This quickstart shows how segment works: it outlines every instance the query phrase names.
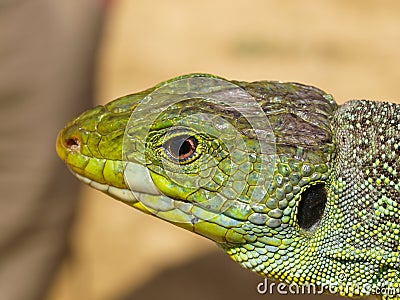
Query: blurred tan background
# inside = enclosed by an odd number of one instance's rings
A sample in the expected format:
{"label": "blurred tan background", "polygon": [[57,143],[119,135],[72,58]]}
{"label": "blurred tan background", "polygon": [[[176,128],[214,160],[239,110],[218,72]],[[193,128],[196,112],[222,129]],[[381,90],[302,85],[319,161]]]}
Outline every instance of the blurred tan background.
{"label": "blurred tan background", "polygon": [[[109,11],[99,51],[96,84],[97,101],[102,104],[120,96],[145,89],[159,82],[181,74],[196,72],[213,73],[226,78],[250,81],[263,79],[301,82],[314,85],[334,95],[338,102],[362,98],[397,101],[400,97],[400,1],[353,1],[318,1],[260,0],[244,1],[212,0],[196,1],[172,0],[167,1],[115,0]],[[231,262],[213,243],[164,222],[140,213],[100,193],[82,186],[78,217],[72,233],[69,253],[51,291],[48,300],[85,299],[201,299],[262,299],[271,295],[257,295],[256,286],[261,279]]]}

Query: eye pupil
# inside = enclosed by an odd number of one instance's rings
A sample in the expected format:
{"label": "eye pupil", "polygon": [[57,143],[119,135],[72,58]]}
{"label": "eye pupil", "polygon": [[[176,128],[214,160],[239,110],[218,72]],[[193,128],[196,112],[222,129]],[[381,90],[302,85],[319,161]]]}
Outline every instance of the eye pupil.
{"label": "eye pupil", "polygon": [[190,153],[190,152],[194,150],[193,147],[194,146],[192,142],[188,140],[185,140],[182,144],[179,150],[179,157],[183,157]]}
{"label": "eye pupil", "polygon": [[169,140],[165,143],[164,147],[172,158],[181,161],[188,159],[194,155],[198,143],[196,138],[192,136],[177,136],[179,137],[174,137]]}

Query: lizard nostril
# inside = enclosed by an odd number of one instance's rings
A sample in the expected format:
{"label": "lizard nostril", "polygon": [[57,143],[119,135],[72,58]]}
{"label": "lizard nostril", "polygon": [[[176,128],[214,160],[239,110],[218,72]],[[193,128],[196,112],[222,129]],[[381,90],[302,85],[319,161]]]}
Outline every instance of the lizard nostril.
{"label": "lizard nostril", "polygon": [[72,138],[67,138],[65,141],[66,148],[71,151],[75,151],[79,150],[80,146],[80,140],[75,137],[70,137]]}

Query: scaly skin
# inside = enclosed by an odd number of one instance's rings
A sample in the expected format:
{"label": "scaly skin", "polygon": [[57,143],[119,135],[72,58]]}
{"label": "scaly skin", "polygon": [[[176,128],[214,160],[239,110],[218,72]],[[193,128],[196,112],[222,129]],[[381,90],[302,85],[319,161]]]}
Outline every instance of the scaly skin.
{"label": "scaly skin", "polygon": [[60,157],[80,180],[144,212],[151,214],[213,240],[235,261],[247,268],[269,278],[301,285],[313,283],[331,292],[349,296],[377,295],[383,298],[390,296],[387,288],[400,288],[399,249],[400,163],[400,105],[367,101],[351,101],[339,107],[330,95],[316,88],[299,84],[263,81],[253,83],[229,81],[211,75],[193,74],[172,79],[146,91],[121,98],[83,113],[68,123],[58,136],[57,151]]}

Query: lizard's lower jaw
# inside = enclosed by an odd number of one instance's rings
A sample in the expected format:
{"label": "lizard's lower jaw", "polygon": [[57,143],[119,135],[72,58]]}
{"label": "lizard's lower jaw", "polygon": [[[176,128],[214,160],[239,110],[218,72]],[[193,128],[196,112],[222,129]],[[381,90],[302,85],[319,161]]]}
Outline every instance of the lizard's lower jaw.
{"label": "lizard's lower jaw", "polygon": [[81,175],[77,173],[70,169],[73,175],[79,179],[79,180],[95,189],[105,193],[110,196],[143,212],[149,214],[150,212],[146,206],[144,206],[140,200],[140,198],[148,196],[153,197],[159,197],[157,196],[145,193],[134,192],[128,188],[120,188],[116,187],[106,184],[97,182]]}

